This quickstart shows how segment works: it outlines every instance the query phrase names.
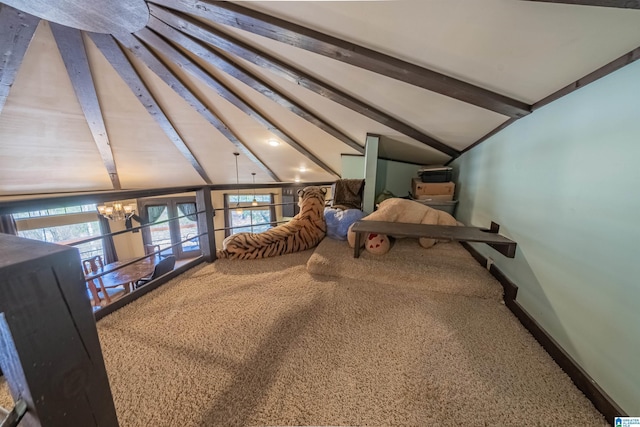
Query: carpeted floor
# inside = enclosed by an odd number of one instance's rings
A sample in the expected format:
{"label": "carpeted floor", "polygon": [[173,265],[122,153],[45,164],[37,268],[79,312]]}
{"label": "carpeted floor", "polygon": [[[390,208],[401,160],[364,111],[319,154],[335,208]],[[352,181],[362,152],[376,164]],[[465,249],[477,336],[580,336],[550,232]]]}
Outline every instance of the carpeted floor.
{"label": "carpeted floor", "polygon": [[345,242],[327,238],[322,240],[308,261],[307,268],[310,274],[345,278],[380,284],[402,283],[404,289],[412,288],[442,292],[449,294],[493,299],[498,301],[502,300],[503,289],[488,271],[480,267],[466,250],[460,244],[439,244],[427,250],[420,246],[417,239],[397,239],[388,253],[382,256],[371,254],[363,250],[359,259],[353,259],[353,250]]}
{"label": "carpeted floor", "polygon": [[[378,259],[379,268],[358,280],[348,277],[370,259],[345,259],[343,267],[354,264],[344,278],[307,272],[313,263],[313,250],[270,259],[249,261],[223,260],[196,268],[97,323],[120,426],[307,425],[516,426],[604,426],[605,420],[490,290],[483,298],[457,295],[444,285],[425,286],[391,274],[386,282],[379,279],[395,268]],[[487,273],[468,256],[445,268],[454,278],[461,269],[473,284],[473,273],[482,284],[487,282]],[[459,251],[458,244],[443,244],[429,250],[432,257]]]}

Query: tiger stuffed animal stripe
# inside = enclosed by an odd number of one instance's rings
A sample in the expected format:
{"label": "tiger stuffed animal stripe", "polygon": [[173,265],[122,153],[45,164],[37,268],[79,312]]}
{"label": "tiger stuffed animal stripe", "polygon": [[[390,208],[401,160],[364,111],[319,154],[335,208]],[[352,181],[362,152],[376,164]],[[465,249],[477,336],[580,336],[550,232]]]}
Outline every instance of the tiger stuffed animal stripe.
{"label": "tiger stuffed animal stripe", "polygon": [[288,222],[260,233],[252,233],[246,232],[234,234],[226,238],[223,242],[223,249],[216,252],[217,258],[251,259],[271,257],[306,250],[315,246],[323,239],[326,233],[326,225],[324,215],[324,204],[326,189],[321,187],[307,187],[298,191],[300,212]]}

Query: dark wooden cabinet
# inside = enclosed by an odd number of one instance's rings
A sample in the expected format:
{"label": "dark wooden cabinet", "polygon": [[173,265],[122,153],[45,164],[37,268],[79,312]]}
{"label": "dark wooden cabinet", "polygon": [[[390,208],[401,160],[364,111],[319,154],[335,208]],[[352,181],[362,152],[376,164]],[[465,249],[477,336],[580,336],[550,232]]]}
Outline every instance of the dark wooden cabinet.
{"label": "dark wooden cabinet", "polygon": [[74,248],[31,240],[0,233],[0,364],[14,399],[21,396],[28,406],[28,411],[20,426],[118,426],[117,419],[100,346],[93,314],[86,289],[78,251]]}

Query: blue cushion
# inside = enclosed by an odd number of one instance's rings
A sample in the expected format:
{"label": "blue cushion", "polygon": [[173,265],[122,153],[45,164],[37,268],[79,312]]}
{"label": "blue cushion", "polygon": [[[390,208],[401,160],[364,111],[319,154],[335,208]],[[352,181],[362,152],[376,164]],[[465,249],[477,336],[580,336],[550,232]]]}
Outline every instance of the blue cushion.
{"label": "blue cushion", "polygon": [[349,227],[355,222],[364,217],[364,212],[358,209],[349,209],[345,210],[326,207],[324,211],[325,220],[327,225],[327,236],[337,240],[346,240]]}

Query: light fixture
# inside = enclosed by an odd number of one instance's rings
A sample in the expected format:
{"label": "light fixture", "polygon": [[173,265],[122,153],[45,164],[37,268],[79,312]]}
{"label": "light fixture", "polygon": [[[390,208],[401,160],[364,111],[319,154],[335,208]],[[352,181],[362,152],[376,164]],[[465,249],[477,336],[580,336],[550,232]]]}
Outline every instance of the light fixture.
{"label": "light fixture", "polygon": [[236,206],[235,211],[238,214],[242,214],[243,210],[240,206],[240,198],[239,185],[238,164],[238,158],[239,154],[238,152],[234,152],[235,160],[236,174],[237,194],[237,202]]}
{"label": "light fixture", "polygon": [[300,166],[299,169],[299,171],[304,173],[307,170],[305,166]]}
{"label": "light fixture", "polygon": [[256,201],[255,184],[255,177],[256,173],[254,172],[252,172],[253,184],[253,195],[252,206],[257,206],[258,204],[257,199]]}
{"label": "light fixture", "polygon": [[279,145],[280,144],[279,141],[278,141],[274,139],[271,139],[268,141],[269,145],[270,145],[274,147]]}
{"label": "light fixture", "polygon": [[114,221],[129,220],[135,213],[135,205],[131,204],[125,205],[121,202],[115,202],[111,205],[102,205],[96,206],[99,214],[108,219]]}
{"label": "light fixture", "polygon": [[301,181],[299,177],[297,177],[293,180],[297,183],[299,183]]}

